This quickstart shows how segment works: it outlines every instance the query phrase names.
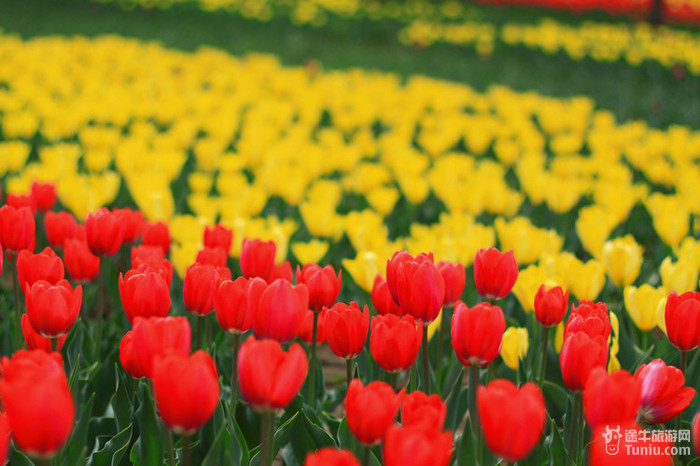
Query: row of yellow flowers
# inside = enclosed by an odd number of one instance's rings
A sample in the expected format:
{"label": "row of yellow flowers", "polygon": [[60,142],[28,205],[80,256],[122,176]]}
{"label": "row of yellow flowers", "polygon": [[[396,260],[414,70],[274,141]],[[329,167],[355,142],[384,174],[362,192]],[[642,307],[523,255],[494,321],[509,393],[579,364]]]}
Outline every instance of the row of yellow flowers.
{"label": "row of yellow flowers", "polygon": [[[173,236],[172,260],[180,276],[199,250],[203,227],[218,220],[236,231],[231,254],[237,257],[244,236],[277,240],[280,261],[291,251],[300,262],[318,262],[335,242],[347,236],[357,255],[342,262],[358,286],[370,291],[374,277],[394,250],[405,248],[414,253],[431,249],[437,258],[470,264],[477,249],[499,244],[502,250],[513,249],[518,263],[525,266],[513,291],[525,310],[530,312],[536,287],[546,281],[567,287],[577,299],[597,299],[608,277],[624,296],[625,307],[637,326],[645,330],[664,323],[657,318],[668,290],[686,291],[697,287],[700,264],[700,245],[690,228],[700,213],[700,132],[681,125],[659,130],[639,121],[618,123],[610,112],[597,108],[589,98],[557,99],[496,86],[481,94],[465,85],[416,76],[403,82],[397,75],[359,70],[324,72],[315,68],[285,67],[273,56],[253,55],[240,59],[206,47],[192,53],[169,50],[155,44],[115,37],[92,39],[50,37],[26,41],[11,35],[0,36],[0,176],[6,176],[6,192],[27,192],[33,179],[56,182],[61,202],[80,218],[115,199],[123,182],[137,205],[148,218],[168,221]],[[632,236],[610,239],[614,229],[625,222],[636,204],[644,205],[660,238],[673,253],[654,266],[659,277],[635,287],[645,252]],[[413,223],[407,236],[391,237],[386,220],[402,197],[410,208],[424,202],[432,193],[448,208],[434,224]],[[589,257],[588,261],[564,250],[564,238],[556,230],[535,225],[523,209],[544,205],[544,224],[552,226],[563,216],[574,212],[577,237]],[[283,219],[260,214],[274,195],[301,214]],[[365,198],[367,208],[339,214],[338,206],[348,193]],[[187,162],[194,167],[182,192],[173,193],[171,183],[179,178]],[[314,240],[289,243],[302,222]],[[192,214],[176,213],[177,196],[182,196]],[[496,219],[491,225],[480,221],[484,213]]]}
{"label": "row of yellow flowers", "polygon": [[562,24],[550,19],[544,19],[535,25],[508,23],[500,27],[493,24],[469,21],[452,23],[417,19],[400,31],[399,39],[403,44],[424,47],[440,42],[463,46],[474,47],[482,56],[491,54],[497,41],[509,46],[523,46],[549,54],[562,52],[577,61],[587,58],[601,62],[615,62],[623,60],[630,65],[637,66],[646,61],[657,62],[667,68],[677,65],[684,65],[692,75],[700,75],[700,35],[694,32],[677,30],[662,26],[655,28],[646,23],[621,24],[585,22],[577,26]]}

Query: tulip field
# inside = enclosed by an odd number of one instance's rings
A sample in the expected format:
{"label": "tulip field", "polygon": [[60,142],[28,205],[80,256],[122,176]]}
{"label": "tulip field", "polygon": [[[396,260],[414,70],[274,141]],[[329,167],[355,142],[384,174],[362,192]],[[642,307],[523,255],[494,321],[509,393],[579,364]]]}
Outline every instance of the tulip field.
{"label": "tulip field", "polygon": [[24,0],[0,5],[0,464],[69,466],[80,465],[385,465],[389,466],[496,465],[700,465],[700,2],[692,0],[629,1],[283,0]]}

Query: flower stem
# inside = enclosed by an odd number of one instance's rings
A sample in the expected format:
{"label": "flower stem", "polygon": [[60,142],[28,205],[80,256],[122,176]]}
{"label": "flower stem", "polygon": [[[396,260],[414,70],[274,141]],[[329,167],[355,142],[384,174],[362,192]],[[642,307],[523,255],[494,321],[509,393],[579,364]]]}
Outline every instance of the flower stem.
{"label": "flower stem", "polygon": [[443,350],[445,335],[445,328],[447,325],[447,321],[448,307],[446,306],[442,308],[440,325],[439,334],[439,340],[437,358],[437,367],[438,371],[442,366]]}
{"label": "flower stem", "polygon": [[398,378],[398,374],[396,372],[392,372],[390,375],[391,385],[395,392],[399,391],[398,390],[397,383]]}
{"label": "flower stem", "polygon": [[22,345],[21,334],[22,336],[21,327],[21,317],[23,313],[21,308],[22,308],[20,300],[20,288],[17,267],[17,254],[11,253],[13,266],[12,267],[12,274],[14,298],[15,310],[15,326],[16,348],[20,348]]}
{"label": "flower stem", "polygon": [[58,352],[58,339],[57,337],[55,338],[50,338],[51,342],[51,351],[54,352]]}
{"label": "flower stem", "polygon": [[477,395],[479,383],[479,377],[480,367],[472,365],[469,368],[469,415],[471,427],[477,443],[477,464],[481,464],[481,432],[477,401]]}
{"label": "flower stem", "polygon": [[191,449],[190,445],[191,441],[191,437],[189,434],[185,434],[183,438],[183,466],[191,466]]}
{"label": "flower stem", "polygon": [[173,439],[172,432],[168,429],[167,431],[166,438],[168,457],[168,466],[174,466],[175,464],[175,459],[173,443]]}
{"label": "flower stem", "polygon": [[352,367],[353,359],[346,359],[346,379],[347,387],[349,390],[350,383],[353,377],[353,372]]}
{"label": "flower stem", "polygon": [[97,319],[97,325],[95,345],[96,345],[96,356],[99,360],[101,346],[102,326],[103,324],[105,301],[105,270],[107,262],[105,257],[100,257],[100,263],[98,277],[98,294],[97,298],[98,302]]}
{"label": "flower stem", "polygon": [[316,372],[315,368],[317,359],[316,354],[318,323],[318,318],[319,312],[313,311],[313,325],[310,358],[309,391],[309,404],[313,410],[315,409],[316,395],[315,378]]}
{"label": "flower stem", "polygon": [[260,466],[270,466],[272,461],[271,454],[273,437],[274,419],[274,411],[270,412],[265,412],[261,414],[261,433]]}
{"label": "flower stem", "polygon": [[370,447],[366,445],[364,447],[364,452],[362,466],[369,466],[370,452]]}
{"label": "flower stem", "polygon": [[[238,394],[237,372],[238,370],[238,356],[240,345],[240,334],[234,332],[233,337],[233,359],[232,364],[231,385],[230,414],[232,422],[235,422],[236,409]],[[231,433],[233,434],[233,424]]]}
{"label": "flower stem", "polygon": [[573,412],[570,427],[570,432],[568,444],[568,448],[566,465],[569,466],[575,464],[575,460],[578,456],[577,449],[578,451],[578,431],[580,422],[579,421],[581,414],[582,397],[580,393],[575,393],[574,396]]}
{"label": "flower stem", "polygon": [[428,328],[425,324],[423,327],[422,356],[423,362],[422,366],[423,370],[423,376],[424,392],[429,395],[431,394],[430,379],[430,370],[429,361],[428,346],[429,342],[428,337]]}
{"label": "flower stem", "polygon": [[542,355],[541,368],[539,380],[538,384],[541,390],[545,378],[547,357],[548,351],[549,327],[544,327],[542,335]]}
{"label": "flower stem", "polygon": [[[685,376],[686,367],[687,361],[687,351],[681,350],[680,355],[680,363],[679,368],[682,374]],[[682,425],[682,411],[677,415],[675,424],[676,432],[680,432]]]}

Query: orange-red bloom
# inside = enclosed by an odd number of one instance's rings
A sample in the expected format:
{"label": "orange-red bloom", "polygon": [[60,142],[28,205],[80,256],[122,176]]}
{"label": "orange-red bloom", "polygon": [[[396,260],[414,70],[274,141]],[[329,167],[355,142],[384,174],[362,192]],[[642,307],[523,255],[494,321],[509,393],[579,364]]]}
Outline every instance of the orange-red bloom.
{"label": "orange-red bloom", "polygon": [[146,377],[146,374],[140,360],[136,355],[134,348],[133,341],[134,331],[128,331],[123,337],[120,343],[119,352],[119,356],[120,362],[123,368],[132,378],[139,379]]}
{"label": "orange-red bloom", "polygon": [[692,350],[700,345],[700,292],[690,291],[679,295],[673,290],[669,295],[666,303],[665,314],[665,318],[667,334],[670,341],[675,347],[683,351],[688,351]]}
{"label": "orange-red bloom", "polygon": [[641,400],[640,413],[645,422],[652,424],[663,423],[675,417],[688,407],[695,394],[695,389],[685,386],[685,376],[677,367],[666,365],[664,361],[659,358],[649,363],[641,365],[635,374],[635,378],[641,382]]}
{"label": "orange-red bloom", "polygon": [[451,324],[451,335],[452,345],[458,358],[463,364],[484,367],[491,363],[499,354],[502,340],[506,325],[504,315],[500,307],[483,302],[478,304],[471,308],[467,307],[463,302],[457,302]]}
{"label": "orange-red bloom", "polygon": [[147,318],[135,317],[133,328],[133,344],[135,357],[138,358],[146,377],[152,378],[154,362],[157,356],[170,352],[178,352],[185,355],[190,354],[191,340],[191,328],[186,317],[153,317]]}
{"label": "orange-red bloom", "polygon": [[233,237],[233,231],[220,224],[217,224],[213,227],[205,226],[203,242],[205,247],[214,248],[222,248],[228,255],[228,252],[231,248]]}
{"label": "orange-red bloom", "polygon": [[439,313],[443,303],[445,294],[445,284],[442,276],[434,264],[432,254],[420,254],[415,258],[405,251],[398,251],[387,263],[387,281],[390,292],[404,314],[408,314],[419,320],[425,325],[433,321]]}
{"label": "orange-red bloom", "polygon": [[402,466],[406,465],[419,466],[445,466],[449,465],[453,455],[453,434],[448,431],[443,432],[423,425],[400,426],[395,424],[390,426],[384,439],[383,456],[385,466]]}
{"label": "orange-red bloom", "polygon": [[439,431],[443,430],[447,406],[437,394],[434,394],[429,396],[419,390],[406,395],[403,400],[401,411],[401,423],[405,426],[423,424],[432,429]]}
{"label": "orange-red bloom", "polygon": [[44,217],[44,226],[48,242],[55,248],[62,248],[66,239],[73,238],[77,231],[77,222],[75,218],[71,213],[64,211],[59,212],[47,211]]}
{"label": "orange-red bloom", "polygon": [[88,214],[85,225],[86,238],[89,249],[94,255],[103,257],[112,256],[118,251],[122,244],[125,230],[125,224],[122,220],[120,215],[112,212],[103,206],[95,212]]}
{"label": "orange-red bloom", "polygon": [[24,249],[34,250],[35,242],[35,224],[34,215],[31,208],[27,207],[16,208],[9,205],[5,205],[0,208],[0,243],[7,252],[17,253]]}
{"label": "orange-red bloom", "polygon": [[48,282],[41,280],[27,287],[25,292],[26,298],[27,315],[33,328],[42,336],[53,338],[61,336],[69,332],[76,320],[80,312],[82,301],[82,286],[78,285],[74,290],[67,280],[62,280],[54,285]]}
{"label": "orange-red bloom", "polygon": [[504,379],[499,379],[491,382],[485,387],[480,385],[477,395],[478,411],[485,441],[490,450],[495,454],[511,462],[519,461],[527,456],[533,450],[540,440],[546,419],[544,398],[539,388],[531,382],[525,384],[519,388],[509,381]]}
{"label": "orange-red bloom", "polygon": [[415,322],[412,316],[408,315],[401,317],[391,314],[372,317],[370,337],[370,350],[374,359],[381,368],[393,374],[410,368],[415,361],[422,341],[422,329]]}
{"label": "orange-red bloom", "polygon": [[597,336],[593,338],[583,331],[579,331],[570,334],[566,336],[560,354],[560,363],[563,379],[566,386],[572,391],[576,392],[583,391],[587,380],[592,370],[596,367],[606,367],[608,360],[608,351],[607,340],[601,336]]}
{"label": "orange-red bloom", "polygon": [[[24,314],[21,320],[22,333],[28,350],[40,349],[46,352],[51,352],[52,348],[51,339],[43,336],[36,332],[30,323],[28,315]],[[65,334],[57,339],[57,351],[61,350],[67,337],[67,334]]]}
{"label": "orange-red bloom", "polygon": [[324,306],[328,307],[332,305],[339,294],[342,283],[342,271],[338,272],[337,276],[332,266],[328,265],[321,267],[316,264],[310,263],[301,268],[297,267],[296,274],[296,279],[297,283],[306,285],[309,292],[309,308],[316,312],[320,311]]}
{"label": "orange-red bloom", "polygon": [[295,338],[300,327],[305,313],[308,309],[308,291],[304,284],[294,286],[288,281],[279,279],[268,285],[265,281],[259,278],[254,278],[249,281],[248,290],[248,306],[255,335],[261,338],[273,338],[282,343],[288,342]]}
{"label": "orange-red bloom", "polygon": [[62,261],[51,248],[47,247],[41,253],[35,254],[27,250],[21,250],[17,257],[17,271],[19,283],[24,293],[28,285],[29,287],[39,280],[44,280],[54,285],[64,278],[64,265]]}
{"label": "orange-red bloom", "polygon": [[332,351],[338,356],[345,359],[352,359],[358,356],[364,348],[367,339],[370,321],[370,314],[367,305],[361,310],[356,302],[352,302],[348,305],[343,303],[337,303],[332,307],[327,310],[325,318],[325,330],[326,340]]}
{"label": "orange-red bloom", "polygon": [[171,238],[170,237],[169,228],[167,224],[159,221],[160,222],[145,222],[141,234],[142,244],[160,247],[163,251],[166,256],[170,249]]}
{"label": "orange-red bloom", "polygon": [[231,274],[229,269],[222,267],[217,267],[207,264],[196,263],[186,269],[183,286],[183,295],[185,308],[190,312],[198,316],[203,316],[214,310],[214,294],[217,286],[220,280],[231,280]]}
{"label": "orange-red bloom", "polygon": [[454,263],[441,260],[437,263],[437,268],[442,276],[445,284],[445,293],[443,305],[446,306],[452,306],[460,299],[465,287],[466,277],[466,272],[464,266],[460,263]]}
{"label": "orange-red bloom", "polygon": [[395,393],[391,386],[384,382],[376,381],[364,386],[359,379],[353,379],[348,387],[345,402],[346,417],[349,429],[361,443],[368,446],[379,443],[384,437],[389,427],[394,421],[398,412],[404,393],[404,388],[399,393]]}
{"label": "orange-red bloom", "polygon": [[95,280],[99,274],[100,262],[100,258],[91,252],[86,241],[82,239],[75,238],[65,239],[63,247],[63,252],[66,270],[73,281],[80,283],[89,283]]}
{"label": "orange-red bloom", "polygon": [[37,210],[44,212],[52,208],[55,204],[57,200],[56,188],[53,183],[44,183],[36,181],[33,181],[31,188],[31,196],[34,200]]}
{"label": "orange-red bloom", "polygon": [[377,313],[381,315],[388,314],[402,315],[401,309],[393,299],[385,279],[378,273],[375,277],[371,294],[372,302]]}
{"label": "orange-red bloom", "polygon": [[140,272],[136,270],[129,270],[125,276],[119,274],[119,290],[123,308],[128,319],[132,324],[135,317],[163,317],[167,315],[171,306],[170,290],[168,284],[165,280],[158,272],[151,270]]}
{"label": "orange-red bloom", "polygon": [[546,327],[553,327],[559,324],[565,316],[568,305],[569,294],[568,289],[565,293],[560,286],[556,286],[547,290],[543,283],[537,291],[534,301],[534,305],[535,317],[540,324]]}
{"label": "orange-red bloom", "polygon": [[274,241],[264,241],[257,239],[250,240],[246,238],[243,241],[240,257],[240,263],[242,274],[247,278],[259,277],[266,281],[275,263],[276,245]]}
{"label": "orange-red bloom", "polygon": [[225,331],[235,334],[240,334],[245,332],[250,329],[251,323],[250,315],[248,312],[248,280],[243,277],[238,277],[235,281],[227,280],[221,281],[214,295],[214,306],[218,322]]}
{"label": "orange-red bloom", "polygon": [[500,299],[506,296],[511,290],[517,280],[518,272],[518,266],[513,254],[512,250],[504,253],[495,248],[489,248],[487,249],[481,249],[476,253],[474,261],[474,273],[475,285],[479,294],[483,297],[489,299]]}
{"label": "orange-red bloom", "polygon": [[283,408],[290,403],[302,387],[308,371],[308,363],[306,354],[299,344],[294,342],[286,353],[277,340],[257,340],[251,336],[241,346],[239,356],[238,379],[242,398],[255,410],[259,412],[268,412]]}
{"label": "orange-red bloom", "polygon": [[339,450],[333,447],[326,447],[308,454],[305,459],[304,466],[360,466],[359,462],[351,452],[347,450]]}
{"label": "orange-red bloom", "polygon": [[625,370],[619,370],[609,375],[604,367],[596,367],[591,372],[586,383],[583,398],[586,419],[591,429],[608,424],[612,425],[635,421],[640,406],[641,396],[641,383]]}
{"label": "orange-red bloom", "polygon": [[179,434],[188,435],[197,431],[210,419],[218,405],[220,390],[215,363],[209,354],[200,350],[189,356],[177,353],[170,353],[157,357],[154,365],[153,378],[153,387],[159,414],[167,427]]}

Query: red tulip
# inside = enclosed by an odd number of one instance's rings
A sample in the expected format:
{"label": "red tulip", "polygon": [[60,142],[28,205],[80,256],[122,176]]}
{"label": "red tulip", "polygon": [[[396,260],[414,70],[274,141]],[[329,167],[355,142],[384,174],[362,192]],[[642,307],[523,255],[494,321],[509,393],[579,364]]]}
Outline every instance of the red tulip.
{"label": "red tulip", "polygon": [[693,442],[694,447],[697,455],[700,456],[700,413],[696,414],[692,423],[691,431]]}
{"label": "red tulip", "polygon": [[47,211],[44,217],[44,226],[48,242],[55,248],[62,248],[66,239],[72,238],[75,236],[77,229],[77,222],[74,216],[68,212],[64,211],[58,212]]}
{"label": "red tulip", "polygon": [[17,209],[25,207],[31,209],[32,213],[36,212],[37,208],[36,201],[30,194],[22,194],[8,193],[6,197],[6,204],[13,207]]}
{"label": "red tulip", "polygon": [[53,207],[57,201],[56,186],[52,183],[44,183],[36,181],[33,181],[31,188],[31,195],[34,199],[38,210],[43,212],[47,211]]}
{"label": "red tulip", "polygon": [[142,366],[144,376],[152,378],[153,366],[156,356],[164,354],[170,351],[177,352],[186,355],[190,354],[191,340],[191,330],[188,320],[184,317],[156,317],[144,318],[138,317],[134,319],[133,330],[133,340],[134,354]]}
{"label": "red tulip", "polygon": [[122,244],[126,225],[121,219],[120,215],[110,211],[106,208],[102,207],[95,212],[88,214],[85,225],[87,243],[90,250],[94,255],[99,256],[106,257],[115,255]]}
{"label": "red tulip", "polygon": [[222,248],[218,247],[206,247],[198,251],[195,261],[197,263],[214,265],[213,266],[217,267],[226,267],[228,256],[228,252]]}
{"label": "red tulip", "polygon": [[[22,331],[25,341],[28,350],[40,349],[46,352],[52,352],[51,343],[51,339],[42,336],[34,330],[30,322],[27,314],[22,315],[21,323]],[[67,337],[67,334],[65,334],[57,339],[57,351],[61,350]]]}
{"label": "red tulip", "polygon": [[217,319],[222,328],[226,331],[233,334],[240,334],[249,330],[251,325],[250,315],[248,312],[248,280],[243,277],[238,277],[235,281],[227,280],[221,281],[214,295],[214,306]]}
{"label": "red tulip", "polygon": [[517,280],[518,272],[518,266],[513,254],[512,249],[504,254],[495,248],[490,248],[486,249],[480,249],[476,254],[474,261],[474,273],[475,285],[479,294],[485,298],[494,300],[503,298],[509,293]]}
{"label": "red tulip", "polygon": [[442,260],[438,262],[437,267],[443,278],[445,285],[445,295],[443,305],[446,306],[452,306],[460,299],[465,287],[466,277],[466,272],[464,266],[460,263],[453,263]]}
{"label": "red tulip", "polygon": [[695,389],[685,386],[685,378],[683,373],[677,368],[673,366],[667,366],[663,360],[657,359],[647,364],[643,364],[635,373],[635,378],[641,382],[641,400],[640,413],[645,422],[652,424],[664,423],[678,415],[689,406],[695,394]]}
{"label": "red tulip", "polygon": [[596,367],[591,372],[585,385],[583,400],[586,420],[592,430],[600,426],[618,424],[635,421],[640,406],[641,396],[641,383],[625,370],[619,370],[609,375],[604,367]]}
{"label": "red tulip", "polygon": [[[57,453],[67,440],[72,430],[75,417],[75,407],[71,392],[64,372],[56,358],[43,351],[38,350],[30,352],[17,352],[11,361],[3,361],[4,377],[0,382],[0,394],[10,425],[15,444],[28,455],[38,458],[48,458]],[[13,363],[17,357],[21,360]]]}
{"label": "red tulip", "polygon": [[64,265],[62,261],[51,248],[46,247],[40,254],[34,254],[27,250],[21,250],[17,257],[17,271],[19,284],[24,292],[27,285],[32,286],[36,281],[43,280],[55,284],[64,279]]}
{"label": "red tulip", "polygon": [[401,422],[403,426],[422,424],[436,431],[441,431],[444,426],[447,406],[436,393],[429,396],[419,390],[406,395],[403,400],[401,411]]}
{"label": "red tulip", "polygon": [[131,269],[140,273],[149,272],[156,272],[165,280],[169,289],[172,282],[173,274],[173,266],[166,258],[157,258],[154,256],[150,256],[143,259],[137,257],[131,262],[134,264]]}
{"label": "red tulip", "polygon": [[134,379],[140,379],[146,377],[146,374],[140,360],[136,355],[134,348],[133,341],[134,331],[128,331],[123,337],[120,343],[119,352],[119,356],[120,362],[124,370]]}
{"label": "red tulip", "polygon": [[168,428],[179,434],[188,435],[198,431],[211,417],[218,406],[220,390],[216,367],[214,362],[210,355],[200,349],[189,356],[177,353],[170,353],[156,358],[153,373],[153,387],[159,414]]}
{"label": "red tulip", "polygon": [[204,232],[204,246],[211,248],[222,248],[228,256],[228,252],[231,248],[233,237],[233,231],[220,224],[216,224],[213,228],[206,226]]}
{"label": "red tulip", "polygon": [[375,277],[371,294],[372,301],[377,314],[383,315],[388,314],[402,315],[401,309],[392,297],[386,280],[378,273]]}
{"label": "red tulip", "polygon": [[306,354],[298,343],[291,344],[288,353],[283,350],[279,342],[275,340],[257,340],[251,336],[241,346],[239,356],[238,379],[242,398],[255,410],[259,412],[268,412],[283,408],[288,405],[301,389],[308,371],[308,363]]}
{"label": "red tulip", "polygon": [[123,243],[134,243],[141,235],[145,222],[143,213],[139,210],[133,210],[129,208],[121,208],[119,209],[114,209],[114,213],[118,215],[121,219],[121,221],[124,225],[124,230]]}
{"label": "red tulip", "polygon": [[376,381],[364,386],[359,379],[353,379],[350,383],[346,395],[345,402],[346,418],[349,429],[360,442],[367,446],[379,443],[384,437],[388,428],[394,421],[398,412],[404,393],[404,388],[397,394],[388,383]]}
{"label": "red tulip", "polygon": [[370,350],[374,359],[381,368],[393,374],[411,368],[416,358],[422,342],[422,330],[410,315],[399,317],[393,314],[372,317],[370,337]]}
{"label": "red tulip", "polygon": [[442,432],[423,425],[400,426],[395,424],[389,427],[384,440],[383,451],[384,466],[446,466],[450,464],[454,450],[452,433],[448,431]]}
{"label": "red tulip", "polygon": [[247,278],[259,277],[266,281],[275,262],[276,250],[276,245],[274,241],[264,241],[257,239],[249,240],[246,237],[243,241],[240,257],[240,264],[243,275]]}
{"label": "red tulip", "polygon": [[608,349],[607,340],[600,336],[592,338],[585,332],[575,332],[565,337],[564,343],[560,353],[560,364],[564,382],[571,391],[578,392],[583,390],[586,382],[592,370],[596,367],[606,367],[608,360]]}
{"label": "red tulip", "polygon": [[462,364],[472,366],[485,367],[499,355],[502,339],[506,326],[504,315],[500,307],[483,302],[469,308],[461,301],[456,305],[451,324],[451,335],[452,345],[458,358]]}
{"label": "red tulip", "polygon": [[296,336],[308,307],[308,291],[304,284],[294,287],[289,281],[278,279],[269,285],[260,278],[254,278],[249,281],[248,290],[248,307],[251,318],[254,334],[260,338],[273,338],[282,343],[289,342]]}
{"label": "red tulip", "polygon": [[0,464],[5,464],[7,458],[10,445],[11,434],[11,430],[9,420],[6,415],[0,413]]}
{"label": "red tulip", "polygon": [[535,297],[534,304],[535,317],[540,324],[546,327],[553,327],[559,324],[565,316],[568,305],[569,294],[568,289],[565,293],[560,286],[556,286],[547,290],[544,284],[540,286]]}
{"label": "red tulip", "polygon": [[146,222],[143,227],[141,235],[142,239],[142,244],[156,246],[160,247],[167,256],[170,249],[171,238],[170,237],[169,228],[167,224],[163,222]]}
{"label": "red tulip", "polygon": [[338,303],[327,310],[325,318],[325,330],[326,340],[332,351],[339,357],[346,359],[352,359],[358,356],[364,348],[367,339],[370,321],[370,315],[367,305],[361,311],[356,302],[352,302],[348,305],[343,303]]}
{"label": "red tulip", "polygon": [[165,259],[165,255],[163,251],[160,247],[156,246],[146,245],[140,245],[132,247],[131,252],[131,258],[132,268],[136,268],[140,262],[159,261]]}
{"label": "red tulip", "polygon": [[679,296],[674,290],[669,295],[666,303],[665,314],[665,319],[668,338],[675,347],[683,351],[688,351],[692,350],[700,345],[700,292],[691,291],[684,293]]}
{"label": "red tulip", "polygon": [[482,386],[478,387],[477,398],[478,410],[484,439],[489,449],[496,455],[510,462],[524,460],[540,441],[546,418],[544,398],[539,388],[530,381],[519,388],[509,381],[502,378],[491,382],[486,387]]}
{"label": "red tulip", "polygon": [[119,290],[122,303],[126,315],[128,319],[132,324],[135,317],[165,317],[168,313],[171,306],[170,289],[164,278],[158,272],[151,270],[141,272],[134,270],[129,270],[125,277],[120,272],[119,279]]}
{"label": "red tulip", "polygon": [[305,284],[309,292],[309,307],[316,312],[320,311],[324,306],[329,307],[334,303],[340,291],[342,280],[342,271],[338,272],[337,277],[332,265],[321,266],[311,263],[305,265],[302,269],[297,266],[296,275],[297,284]]}
{"label": "red tulip", "polygon": [[203,316],[214,310],[214,295],[216,284],[217,286],[220,280],[231,280],[231,274],[229,269],[206,264],[196,263],[187,268],[184,279],[183,288],[184,305],[188,311],[198,316]]}
{"label": "red tulip", "polygon": [[95,280],[99,274],[100,262],[100,258],[92,253],[88,246],[87,241],[73,238],[65,240],[63,248],[65,267],[71,279],[78,283],[89,283]]}
{"label": "red tulip", "polygon": [[592,441],[588,449],[589,466],[607,466],[613,464],[617,466],[672,466],[673,458],[669,453],[673,445],[665,435],[653,435],[632,421],[627,423],[610,425],[602,425],[595,429],[590,437]]}
{"label": "red tulip", "polygon": [[304,466],[360,466],[359,462],[351,452],[347,450],[339,450],[333,447],[324,447],[315,452],[309,453],[305,459]]}
{"label": "red tulip", "polygon": [[35,222],[33,213],[31,209],[27,207],[23,207],[18,209],[8,205],[5,205],[0,208],[0,243],[6,252],[10,252],[17,253],[24,249],[34,250],[35,240]]}
{"label": "red tulip", "polygon": [[606,304],[602,302],[596,303],[584,300],[580,302],[578,307],[572,306],[571,314],[565,326],[564,334],[566,339],[570,334],[582,331],[586,333],[592,338],[600,336],[607,342],[612,330],[611,324]]}
{"label": "red tulip", "polygon": [[442,306],[445,294],[445,284],[443,278],[433,262],[432,254],[421,254],[414,258],[404,251],[399,251],[387,264],[387,282],[391,293],[403,313],[411,315],[426,325],[434,320],[439,313]]}
{"label": "red tulip", "polygon": [[291,264],[288,260],[280,264],[272,266],[266,280],[267,283],[271,283],[278,279],[282,279],[287,281],[291,283],[293,276]]}
{"label": "red tulip", "polygon": [[74,290],[66,279],[59,281],[56,285],[40,280],[31,286],[27,286],[25,291],[27,312],[32,327],[42,336],[52,338],[61,336],[70,331],[80,312],[82,301],[82,288],[79,284]]}
{"label": "red tulip", "polygon": [[313,332],[313,325],[314,315],[317,314],[317,330],[316,343],[320,345],[326,341],[325,322],[327,308],[325,308],[321,311],[316,313],[309,309],[310,310],[305,311],[303,319],[298,332],[298,338],[302,341],[308,344],[312,344]]}

